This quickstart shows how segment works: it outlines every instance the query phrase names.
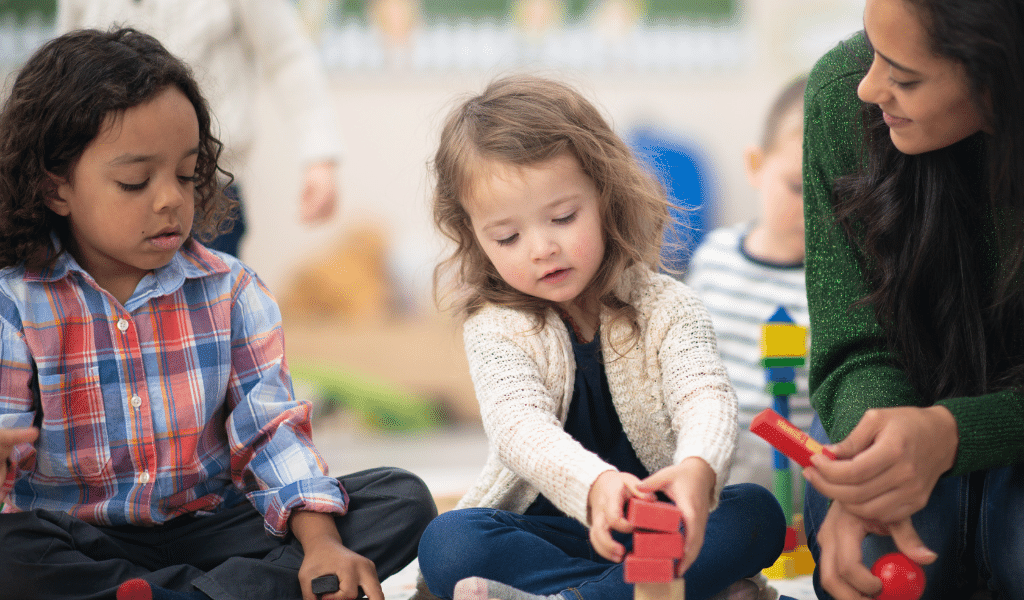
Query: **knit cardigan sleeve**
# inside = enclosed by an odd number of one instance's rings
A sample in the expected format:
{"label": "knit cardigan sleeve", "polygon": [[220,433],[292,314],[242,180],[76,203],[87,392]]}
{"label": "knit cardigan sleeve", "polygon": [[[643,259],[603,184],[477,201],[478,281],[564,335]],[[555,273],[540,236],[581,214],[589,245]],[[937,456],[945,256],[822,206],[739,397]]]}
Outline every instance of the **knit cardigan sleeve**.
{"label": "knit cardigan sleeve", "polygon": [[[717,475],[712,505],[714,509],[728,475],[736,444],[738,425],[737,398],[718,351],[716,339],[709,312],[689,286],[665,275],[633,271],[626,273],[627,287],[633,291],[629,303],[638,308],[641,342],[627,356],[612,358],[606,362],[609,384],[618,414],[637,454],[651,472],[691,457],[702,458]],[[601,323],[612,339],[617,335],[614,329]],[[625,334],[625,326],[618,330]]]}
{"label": "knit cardigan sleeve", "polygon": [[[835,180],[857,170],[863,136],[856,87],[872,57],[863,34],[858,34],[826,54],[811,71],[805,99],[804,191],[807,252],[806,273],[810,323],[814,338],[811,351],[810,382],[811,401],[833,443],[845,439],[869,408],[919,405],[920,399],[887,348],[885,336],[870,307],[850,308],[868,292],[857,252],[836,223],[831,199]],[[1024,395],[1014,392],[1002,392],[981,396],[949,399],[938,402],[952,412],[958,424],[959,444],[952,475],[1024,461]]]}
{"label": "knit cardigan sleeve", "polygon": [[[467,320],[464,329],[465,348],[485,431],[499,463],[532,486],[568,515],[586,524],[588,495],[592,484],[601,473],[615,468],[587,450],[563,429],[571,397],[575,366],[566,329],[553,322],[540,329],[534,319],[517,311],[489,306]],[[522,511],[537,495],[528,492],[528,496],[512,499],[506,509]]]}

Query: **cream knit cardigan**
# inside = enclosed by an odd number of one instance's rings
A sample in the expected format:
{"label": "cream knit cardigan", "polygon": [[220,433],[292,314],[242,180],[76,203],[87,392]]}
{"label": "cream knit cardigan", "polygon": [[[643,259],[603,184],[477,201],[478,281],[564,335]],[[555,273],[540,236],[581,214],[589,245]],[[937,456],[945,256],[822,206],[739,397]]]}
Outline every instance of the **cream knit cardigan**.
{"label": "cream knit cardigan", "polygon": [[[599,474],[615,468],[584,448],[563,430],[574,388],[575,360],[568,331],[556,313],[549,310],[541,329],[534,318],[521,311],[490,305],[468,318],[464,326],[465,348],[490,448],[482,474],[456,507],[489,507],[523,513],[541,493],[568,515],[587,525],[588,492]],[[652,473],[689,457],[702,457],[716,473],[713,510],[728,473],[737,437],[737,400],[718,352],[710,317],[702,303],[687,286],[670,277],[635,266],[625,273],[615,293],[639,310],[640,341],[619,358],[610,342],[628,334],[630,328],[621,322],[612,327],[607,312],[600,315],[601,345],[612,401],[627,436],[644,466]]]}

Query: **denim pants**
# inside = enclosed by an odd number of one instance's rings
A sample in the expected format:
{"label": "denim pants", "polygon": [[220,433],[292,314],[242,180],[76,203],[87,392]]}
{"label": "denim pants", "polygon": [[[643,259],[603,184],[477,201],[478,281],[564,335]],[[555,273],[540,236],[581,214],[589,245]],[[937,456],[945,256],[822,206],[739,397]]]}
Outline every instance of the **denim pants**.
{"label": "denim pants", "polygon": [[[926,587],[922,600],[945,598],[968,598],[979,584],[999,593],[1001,599],[1024,600],[1024,465],[1017,465],[940,478],[925,508],[912,516],[912,521],[924,544],[939,555],[932,565],[923,565]],[[805,495],[805,524],[810,548],[816,562],[821,554],[816,535],[827,513],[829,500],[809,485]],[[869,534],[862,544],[863,560],[868,569],[880,555],[897,550],[891,538]],[[810,430],[810,436],[822,443],[830,443],[817,416]],[[820,575],[816,569],[813,584],[819,599],[828,600],[832,598],[820,585]]]}
{"label": "denim pants", "polygon": [[[524,515],[490,508],[471,508],[443,513],[429,525],[420,541],[419,563],[425,582],[432,593],[442,598],[452,598],[455,584],[465,577],[478,576],[501,582],[533,594],[551,595],[560,593],[567,600],[620,600],[633,597],[633,586],[623,581],[623,565],[605,560],[590,546],[587,527],[569,517]],[[687,600],[699,600],[709,597],[741,578],[751,576],[773,563],[782,550],[785,534],[785,517],[773,495],[762,487],[751,483],[724,487],[719,505],[710,515],[700,555],[685,574]],[[616,539],[631,549],[631,536],[616,533]]]}

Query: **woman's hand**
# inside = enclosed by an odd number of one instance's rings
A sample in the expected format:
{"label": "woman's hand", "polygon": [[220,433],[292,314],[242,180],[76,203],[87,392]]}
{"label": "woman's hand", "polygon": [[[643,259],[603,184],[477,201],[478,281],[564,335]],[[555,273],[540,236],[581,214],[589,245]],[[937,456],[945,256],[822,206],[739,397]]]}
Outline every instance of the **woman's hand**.
{"label": "woman's hand", "polygon": [[681,512],[685,529],[684,557],[679,566],[679,575],[683,574],[696,559],[702,547],[716,480],[716,475],[708,463],[702,459],[695,457],[688,457],[678,464],[661,469],[640,482],[638,488],[640,492],[652,494],[659,491],[667,495]]}
{"label": "woman's hand", "polygon": [[905,520],[925,506],[940,476],[954,466],[958,442],[957,424],[950,411],[941,405],[926,408],[904,407],[869,410],[846,439],[831,446],[839,460],[831,461],[820,454],[812,457],[812,467],[804,470],[806,479],[824,495],[843,505],[844,510],[866,521],[891,523]]}
{"label": "woman's hand", "polygon": [[938,556],[926,547],[920,539],[909,518],[887,525],[866,521],[845,510],[842,504],[833,502],[817,534],[816,538],[821,550],[817,566],[822,586],[837,600],[859,600],[876,597],[882,588],[881,580],[873,575],[862,562],[861,543],[869,532],[878,535],[891,535],[899,550],[919,564],[931,564]]}
{"label": "woman's hand", "polygon": [[609,470],[599,475],[592,486],[588,495],[588,515],[590,523],[589,538],[592,545],[601,556],[613,562],[621,562],[625,555],[625,547],[613,539],[611,533],[612,529],[626,534],[632,532],[632,528],[624,515],[623,509],[630,498],[637,497],[649,500],[655,500],[654,494],[640,491],[638,487],[640,480],[632,474]]}
{"label": "woman's hand", "polygon": [[290,519],[290,526],[303,548],[304,556],[298,575],[304,600],[317,600],[317,596],[312,592],[312,580],[319,576],[335,574],[339,581],[339,590],[334,593],[320,595],[321,600],[354,600],[364,592],[369,600],[385,600],[374,563],[344,546],[331,515],[297,510]]}

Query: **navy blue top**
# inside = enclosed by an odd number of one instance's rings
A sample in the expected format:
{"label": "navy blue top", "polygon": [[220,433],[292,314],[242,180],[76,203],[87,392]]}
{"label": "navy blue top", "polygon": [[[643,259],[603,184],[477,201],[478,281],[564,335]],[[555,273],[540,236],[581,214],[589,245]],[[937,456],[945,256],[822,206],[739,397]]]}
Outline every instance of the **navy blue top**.
{"label": "navy blue top", "polygon": [[[621,471],[631,473],[642,479],[649,474],[637,456],[623,429],[614,407],[602,358],[599,331],[590,342],[580,342],[571,323],[565,323],[569,329],[576,365],[574,389],[564,429],[585,448]],[[542,493],[526,510],[524,514],[533,515],[566,516],[563,512],[556,508]]]}

